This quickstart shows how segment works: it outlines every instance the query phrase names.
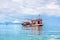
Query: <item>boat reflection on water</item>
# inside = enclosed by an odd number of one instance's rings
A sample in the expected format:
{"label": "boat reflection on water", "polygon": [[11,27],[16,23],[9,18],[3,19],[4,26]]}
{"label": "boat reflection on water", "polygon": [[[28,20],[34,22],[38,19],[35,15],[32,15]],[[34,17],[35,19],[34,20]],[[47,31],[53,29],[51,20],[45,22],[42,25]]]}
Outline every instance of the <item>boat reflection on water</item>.
{"label": "boat reflection on water", "polygon": [[37,34],[40,35],[42,31],[42,26],[34,26],[36,27],[32,27],[32,30],[33,34]]}
{"label": "boat reflection on water", "polygon": [[40,35],[42,31],[42,26],[33,26],[35,27],[27,26],[23,26],[23,29],[27,31],[27,30],[31,30],[32,34],[33,35],[37,34]]}

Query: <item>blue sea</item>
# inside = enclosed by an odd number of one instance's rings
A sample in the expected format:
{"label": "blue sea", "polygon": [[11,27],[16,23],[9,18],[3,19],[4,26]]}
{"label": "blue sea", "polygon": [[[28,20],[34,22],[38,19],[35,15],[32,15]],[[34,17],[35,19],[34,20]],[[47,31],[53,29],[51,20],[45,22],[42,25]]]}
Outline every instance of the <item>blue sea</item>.
{"label": "blue sea", "polygon": [[[43,18],[43,26],[41,27],[31,27],[27,26],[25,27],[18,23],[19,24],[0,24],[0,40],[60,40],[60,20],[59,22],[60,19],[58,18]],[[46,19],[46,20],[45,21],[45,19]],[[58,21],[57,22],[57,20],[58,20]]]}

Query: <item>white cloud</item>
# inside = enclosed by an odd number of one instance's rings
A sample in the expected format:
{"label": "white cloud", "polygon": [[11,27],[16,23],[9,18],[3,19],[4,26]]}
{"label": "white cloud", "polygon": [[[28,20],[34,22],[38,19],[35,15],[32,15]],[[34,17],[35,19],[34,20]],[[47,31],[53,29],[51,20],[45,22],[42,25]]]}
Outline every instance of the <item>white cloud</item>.
{"label": "white cloud", "polygon": [[[29,14],[33,15],[42,14],[53,15],[57,16],[55,15],[59,15],[60,17],[60,10],[59,12],[60,8],[60,4],[59,6],[56,2],[58,1],[55,0],[51,1],[53,0],[49,0],[50,2],[48,4],[46,0],[13,0],[9,1],[11,0],[5,0],[7,1],[1,0],[3,1],[0,0],[1,1],[0,6],[0,11],[3,12],[11,12],[12,15],[12,11],[13,12],[17,12],[18,16],[20,12],[21,15],[21,13],[25,14]],[[15,14],[16,14],[17,13],[15,13]]]}
{"label": "white cloud", "polygon": [[22,0],[13,0],[11,1],[18,2],[24,1]]}
{"label": "white cloud", "polygon": [[15,23],[19,23],[19,21],[20,20],[16,19],[12,22]]}
{"label": "white cloud", "polygon": [[46,8],[51,9],[58,9],[59,7],[59,5],[56,5],[55,2],[53,2],[51,3],[46,5]]}

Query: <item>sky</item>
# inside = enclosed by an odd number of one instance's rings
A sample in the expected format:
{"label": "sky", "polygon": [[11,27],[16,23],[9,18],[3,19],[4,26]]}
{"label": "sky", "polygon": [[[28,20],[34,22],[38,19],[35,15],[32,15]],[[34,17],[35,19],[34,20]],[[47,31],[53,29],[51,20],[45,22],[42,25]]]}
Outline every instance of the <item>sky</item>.
{"label": "sky", "polygon": [[45,14],[51,16],[52,15],[56,16],[60,16],[60,0],[0,0],[0,15],[4,16],[3,15],[3,14],[7,15],[5,14],[14,15],[27,14],[33,15],[42,14],[42,15]]}
{"label": "sky", "polygon": [[14,19],[15,21],[16,17],[18,19],[23,13],[23,16],[28,15],[40,15],[38,14],[43,15],[51,16],[60,17],[60,0],[0,0],[0,21],[3,20],[7,19],[5,20],[10,19],[8,20]]}

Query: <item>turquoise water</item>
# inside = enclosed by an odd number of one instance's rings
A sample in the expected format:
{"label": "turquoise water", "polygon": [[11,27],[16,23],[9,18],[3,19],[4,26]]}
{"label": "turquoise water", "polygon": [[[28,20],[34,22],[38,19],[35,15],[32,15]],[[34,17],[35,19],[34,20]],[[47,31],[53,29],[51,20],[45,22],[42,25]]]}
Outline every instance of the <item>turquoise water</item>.
{"label": "turquoise water", "polygon": [[0,27],[0,40],[60,40],[60,30],[59,32],[60,28],[58,25],[58,28],[55,24],[55,27],[53,24],[53,27],[51,23],[49,26],[46,24],[41,28],[42,27],[25,27],[20,24],[11,24],[5,25],[7,24],[1,24]]}

